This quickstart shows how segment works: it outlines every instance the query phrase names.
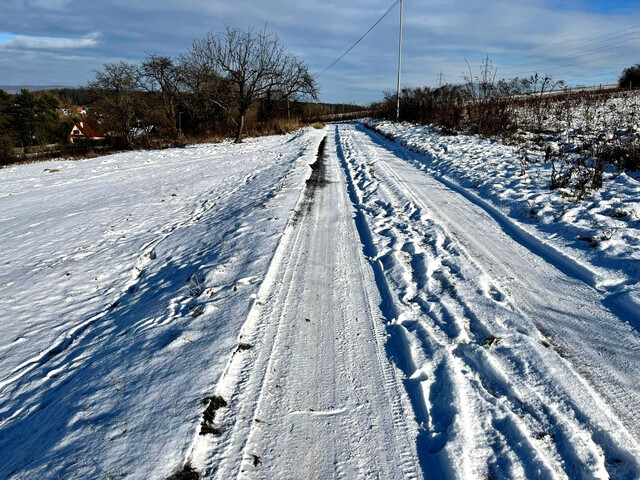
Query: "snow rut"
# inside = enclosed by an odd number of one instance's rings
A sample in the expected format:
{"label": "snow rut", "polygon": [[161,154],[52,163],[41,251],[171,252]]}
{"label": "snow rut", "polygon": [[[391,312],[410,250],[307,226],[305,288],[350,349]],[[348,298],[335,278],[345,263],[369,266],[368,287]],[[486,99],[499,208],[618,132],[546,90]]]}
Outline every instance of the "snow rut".
{"label": "snow rut", "polygon": [[367,262],[360,250],[350,213],[350,204],[333,142],[319,164],[312,165],[313,172],[303,191],[239,340],[254,347],[234,354],[215,392],[229,404],[217,411],[214,427],[221,432],[216,436],[198,436],[186,461],[208,478],[422,478],[415,448],[416,426],[406,414],[411,408],[393,366],[388,362],[385,350],[385,335],[378,308],[379,296]]}
{"label": "snow rut", "polygon": [[507,294],[469,256],[462,245],[439,224],[406,184],[400,181],[384,163],[384,156],[392,153],[375,145],[350,125],[336,127],[336,142],[340,144],[344,165],[358,198],[356,202],[366,217],[375,247],[372,253],[384,272],[382,289],[390,291],[393,304],[388,313],[389,350],[407,376],[406,388],[422,430],[418,438],[418,449],[425,476],[468,478],[638,478],[640,474],[638,446],[602,400],[531,322],[513,306]]}

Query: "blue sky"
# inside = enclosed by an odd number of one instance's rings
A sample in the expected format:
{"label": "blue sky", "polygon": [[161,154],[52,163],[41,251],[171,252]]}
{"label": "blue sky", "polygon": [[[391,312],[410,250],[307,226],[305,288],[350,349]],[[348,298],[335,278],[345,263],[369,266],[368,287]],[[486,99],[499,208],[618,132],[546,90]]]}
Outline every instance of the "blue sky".
{"label": "blue sky", "polygon": [[[180,54],[188,48],[193,38],[209,30],[217,31],[227,24],[240,27],[266,27],[278,34],[286,46],[308,62],[312,71],[318,72],[342,53],[385,12],[394,0],[297,0],[136,0],[112,0],[105,2],[70,0],[3,0],[0,4],[0,85],[80,85],[85,83],[102,64],[119,60],[140,61],[148,53]],[[640,2],[636,0],[542,0],[405,0],[405,20],[403,86],[436,85],[441,70],[447,82],[458,83],[467,71],[466,58],[474,74],[479,74],[482,60],[488,53],[499,76],[525,76],[536,70],[572,84],[613,83],[624,67],[640,62]],[[359,45],[342,61],[319,79],[322,101],[366,103],[380,98],[383,91],[394,90],[396,78],[398,13],[397,8]]]}

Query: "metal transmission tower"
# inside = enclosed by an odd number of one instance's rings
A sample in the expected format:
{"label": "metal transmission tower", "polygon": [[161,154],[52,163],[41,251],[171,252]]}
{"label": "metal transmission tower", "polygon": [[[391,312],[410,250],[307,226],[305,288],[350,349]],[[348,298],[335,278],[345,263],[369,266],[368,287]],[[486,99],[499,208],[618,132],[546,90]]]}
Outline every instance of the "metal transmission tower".
{"label": "metal transmission tower", "polygon": [[489,84],[492,83],[491,74],[494,67],[492,64],[492,60],[490,59],[488,53],[485,59],[482,64],[482,81],[481,90],[484,98],[486,97],[489,89]]}
{"label": "metal transmission tower", "polygon": [[440,89],[443,86],[445,77],[442,71],[440,71],[438,78],[438,85]]}
{"label": "metal transmission tower", "polygon": [[402,48],[403,26],[403,0],[400,0],[400,19],[399,42],[399,51],[398,70],[397,93],[397,104],[396,121],[399,122],[400,116],[400,95],[401,75],[402,53]]}
{"label": "metal transmission tower", "polygon": [[483,59],[482,68],[483,83],[489,83],[490,73],[493,69],[492,60],[490,59],[488,53],[484,61]]}

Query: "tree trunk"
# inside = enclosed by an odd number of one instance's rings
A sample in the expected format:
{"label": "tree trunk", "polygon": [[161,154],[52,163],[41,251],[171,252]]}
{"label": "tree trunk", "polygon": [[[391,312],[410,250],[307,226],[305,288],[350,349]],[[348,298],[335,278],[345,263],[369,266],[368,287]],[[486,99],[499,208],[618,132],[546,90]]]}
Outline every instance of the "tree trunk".
{"label": "tree trunk", "polygon": [[244,113],[239,116],[238,127],[237,135],[235,141],[235,143],[242,143],[243,139],[243,134],[245,119],[245,115]]}

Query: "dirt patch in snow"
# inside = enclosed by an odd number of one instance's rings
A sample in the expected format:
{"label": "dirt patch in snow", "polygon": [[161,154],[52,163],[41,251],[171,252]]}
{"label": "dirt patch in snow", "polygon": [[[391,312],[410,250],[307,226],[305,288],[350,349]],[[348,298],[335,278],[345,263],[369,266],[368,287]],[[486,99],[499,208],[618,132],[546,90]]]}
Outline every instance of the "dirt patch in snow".
{"label": "dirt patch in snow", "polygon": [[310,177],[307,179],[302,200],[294,212],[290,222],[295,225],[301,217],[310,211],[316,191],[321,188],[323,188],[330,183],[327,178],[327,174],[325,156],[325,150],[327,137],[324,137],[319,146],[316,161],[309,165],[312,171]]}
{"label": "dirt patch in snow", "polygon": [[202,476],[187,463],[183,468],[183,469],[177,472],[167,479],[169,480],[199,480]]}
{"label": "dirt patch in snow", "polygon": [[218,427],[214,426],[215,414],[219,409],[227,406],[227,402],[219,395],[215,395],[210,397],[205,398],[203,402],[208,405],[203,414],[203,420],[201,424],[200,435],[212,434],[217,435],[221,433]]}
{"label": "dirt patch in snow", "polygon": [[327,137],[324,137],[320,144],[315,162],[310,165],[312,171],[311,175],[307,181],[307,188],[304,194],[312,196],[317,187],[321,188],[325,186],[329,183],[326,177],[326,163],[324,158],[324,154],[326,145]]}

